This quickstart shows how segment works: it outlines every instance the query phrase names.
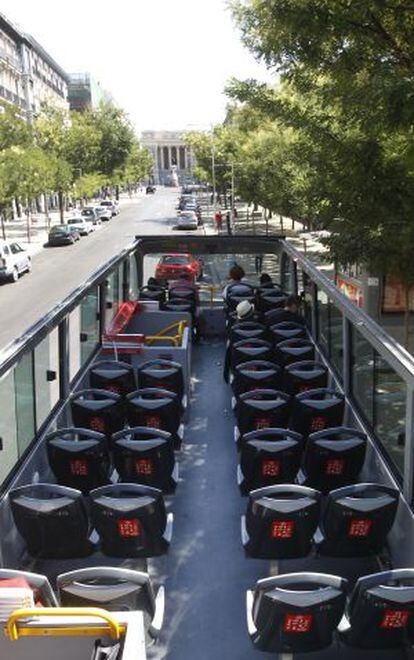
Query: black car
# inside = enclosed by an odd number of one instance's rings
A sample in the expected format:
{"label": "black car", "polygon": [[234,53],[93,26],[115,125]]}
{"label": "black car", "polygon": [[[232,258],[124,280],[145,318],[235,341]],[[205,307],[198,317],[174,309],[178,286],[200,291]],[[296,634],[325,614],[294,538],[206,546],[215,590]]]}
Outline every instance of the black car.
{"label": "black car", "polygon": [[146,194],[151,194],[155,193],[156,189],[155,186],[149,185],[146,188]]}
{"label": "black car", "polygon": [[74,227],[70,227],[66,225],[57,225],[52,227],[49,233],[48,238],[48,243],[50,246],[69,245],[73,244],[80,239],[80,234],[78,230]]}

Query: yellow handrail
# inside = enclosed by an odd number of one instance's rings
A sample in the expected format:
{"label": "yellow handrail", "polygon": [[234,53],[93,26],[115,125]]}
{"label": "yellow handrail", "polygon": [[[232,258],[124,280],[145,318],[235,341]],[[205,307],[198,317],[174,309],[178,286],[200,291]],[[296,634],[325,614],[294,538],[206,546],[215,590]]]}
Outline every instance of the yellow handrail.
{"label": "yellow handrail", "polygon": [[[89,635],[96,634],[96,626],[71,626],[54,628],[50,625],[43,628],[23,626],[21,622],[18,627],[17,621],[24,618],[52,617],[74,616],[89,617],[95,617],[103,619],[109,625],[109,633],[113,639],[119,639],[122,633],[125,632],[125,626],[121,626],[111,615],[108,611],[100,608],[94,608],[42,608],[20,609],[15,611],[10,615],[5,627],[5,634],[13,641],[18,640],[19,636],[54,635]],[[100,630],[102,633],[102,626]]]}
{"label": "yellow handrail", "polygon": [[[182,320],[180,321],[176,321],[162,329],[157,335],[151,336],[146,337],[146,343],[149,345],[155,341],[160,340],[171,341],[175,346],[179,346],[181,343],[184,330],[186,326],[186,320]],[[166,333],[174,329],[177,328],[177,335],[167,336]]]}

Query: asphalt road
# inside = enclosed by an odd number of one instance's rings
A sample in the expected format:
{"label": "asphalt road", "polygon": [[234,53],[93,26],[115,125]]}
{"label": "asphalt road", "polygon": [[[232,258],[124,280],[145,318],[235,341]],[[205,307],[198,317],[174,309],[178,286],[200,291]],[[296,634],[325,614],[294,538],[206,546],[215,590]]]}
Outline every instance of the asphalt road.
{"label": "asphalt road", "polygon": [[158,189],[154,195],[139,197],[123,205],[121,213],[108,223],[103,224],[101,229],[83,238],[73,246],[46,248],[33,257],[32,273],[23,275],[16,284],[6,283],[0,285],[0,349],[19,336],[83,282],[95,270],[112,256],[131,243],[137,234],[161,234],[170,232],[176,221],[175,206],[178,194],[177,189]]}

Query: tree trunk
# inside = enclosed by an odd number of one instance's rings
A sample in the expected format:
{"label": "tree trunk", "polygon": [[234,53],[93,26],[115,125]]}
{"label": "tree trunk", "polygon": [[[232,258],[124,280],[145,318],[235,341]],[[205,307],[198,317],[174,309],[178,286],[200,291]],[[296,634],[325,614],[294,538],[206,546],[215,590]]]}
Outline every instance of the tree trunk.
{"label": "tree trunk", "polygon": [[283,233],[284,229],[283,217],[281,214],[280,217],[281,230]]}
{"label": "tree trunk", "polygon": [[59,189],[58,194],[59,211],[60,215],[60,224],[64,224],[64,200],[63,191]]}
{"label": "tree trunk", "polygon": [[6,240],[6,232],[4,215],[4,211],[2,210],[1,210],[0,215],[2,234],[3,240]]}
{"label": "tree trunk", "polygon": [[116,185],[115,190],[115,195],[117,202],[119,199],[119,185]]}
{"label": "tree trunk", "polygon": [[31,211],[29,205],[26,210],[26,225],[27,239],[28,243],[31,243],[31,221],[30,223],[31,217]]}
{"label": "tree trunk", "polygon": [[404,298],[405,302],[404,317],[404,345],[407,350],[409,350],[409,343],[410,321],[409,296],[410,290],[410,286],[405,284],[404,289]]}

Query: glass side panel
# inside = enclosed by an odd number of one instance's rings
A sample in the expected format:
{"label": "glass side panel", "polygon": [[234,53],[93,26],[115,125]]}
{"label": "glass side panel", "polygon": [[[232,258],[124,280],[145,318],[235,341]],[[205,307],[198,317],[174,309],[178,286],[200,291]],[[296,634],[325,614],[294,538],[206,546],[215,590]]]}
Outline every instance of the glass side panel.
{"label": "glass side panel", "polygon": [[39,428],[59,399],[59,367],[58,344],[58,332],[55,328],[34,350],[35,379],[36,415],[37,428]]}
{"label": "glass side panel", "polygon": [[306,322],[307,327],[311,329],[312,323],[312,311],[313,301],[312,284],[310,279],[307,274],[303,271],[299,269],[298,274],[300,273],[298,280],[298,284],[299,292],[303,294],[302,299],[303,303],[302,306],[303,312]]}
{"label": "glass side panel", "polygon": [[124,263],[121,263],[118,268],[118,302],[123,302],[124,297],[123,292],[124,269]]}
{"label": "glass side panel", "polygon": [[80,335],[81,329],[80,306],[78,306],[69,316],[69,332],[70,360],[69,364],[70,368],[70,381],[75,377],[79,370],[81,365],[81,348]]}
{"label": "glass side panel", "polygon": [[129,300],[137,300],[139,291],[138,280],[137,263],[134,255],[132,254],[129,258]]}
{"label": "glass side panel", "polygon": [[330,356],[338,374],[338,375],[342,377],[343,371],[343,331],[342,314],[336,306],[330,300],[329,307],[329,317],[330,343],[329,341],[330,349]]}
{"label": "glass side panel", "polygon": [[2,449],[0,455],[0,484],[3,482],[15,464],[18,458],[17,435],[16,407],[15,388],[14,377],[15,373],[13,369],[0,379],[0,399],[1,403],[0,426],[0,440]]}
{"label": "glass side panel", "polygon": [[374,419],[373,399],[374,385],[374,351],[372,347],[360,333],[354,328],[352,328],[352,338],[351,385],[353,398],[369,423],[373,425]]}
{"label": "glass side panel", "polygon": [[325,355],[329,356],[329,300],[327,294],[322,289],[318,288],[317,293],[318,321],[318,340],[321,348]]}
{"label": "glass side panel", "polygon": [[406,405],[406,384],[381,356],[377,354],[375,360],[375,387],[374,391],[375,421],[374,430],[391,459],[402,474],[404,470],[404,452]]}
{"label": "glass side panel", "polygon": [[98,345],[99,339],[99,323],[98,316],[99,306],[98,287],[93,287],[82,300],[80,306],[80,325],[81,323],[80,336],[81,362],[83,365]]}
{"label": "glass side panel", "polygon": [[107,279],[106,300],[106,323],[110,322],[116,314],[118,309],[119,295],[119,273],[118,268],[110,274]]}
{"label": "glass side panel", "polygon": [[288,256],[284,253],[282,257],[281,282],[282,289],[287,293],[290,294],[294,293],[293,281],[291,269],[291,262]]}
{"label": "glass side panel", "polygon": [[20,457],[33,439],[35,434],[35,416],[33,358],[32,351],[22,358],[16,367],[15,372],[15,405],[17,421],[17,435],[18,453]]}

